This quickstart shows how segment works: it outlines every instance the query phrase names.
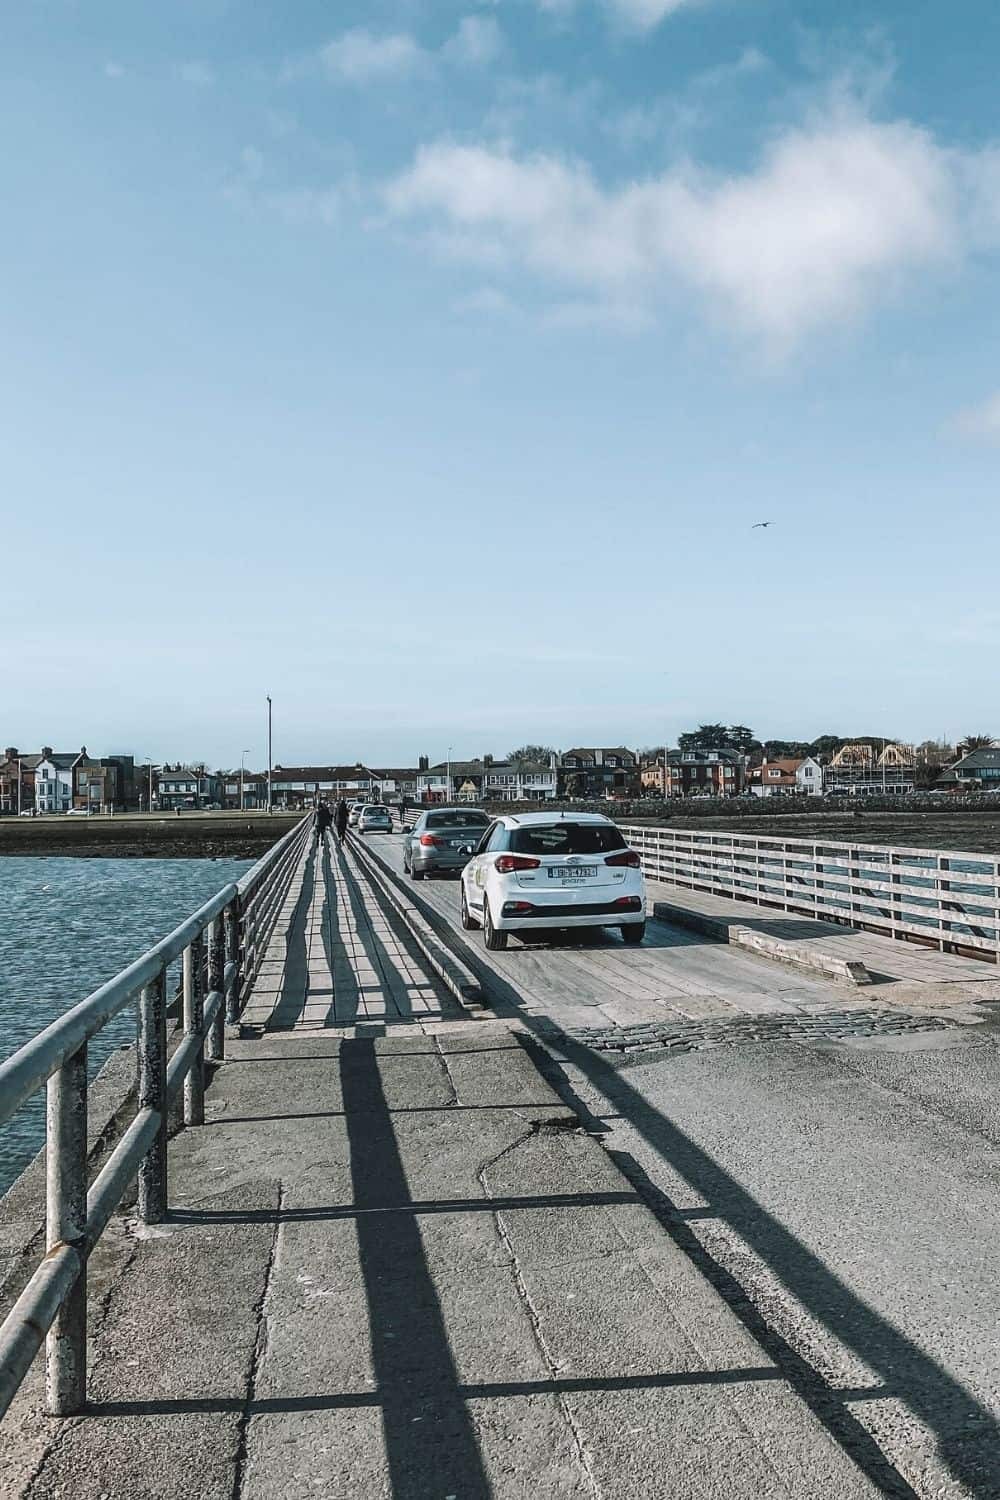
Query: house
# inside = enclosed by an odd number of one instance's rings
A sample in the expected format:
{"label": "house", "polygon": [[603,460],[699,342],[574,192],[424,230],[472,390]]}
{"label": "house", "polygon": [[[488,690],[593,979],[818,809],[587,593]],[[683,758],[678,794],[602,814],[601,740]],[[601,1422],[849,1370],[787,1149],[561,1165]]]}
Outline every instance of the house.
{"label": "house", "polygon": [[745,759],[741,753],[728,748],[713,749],[669,750],[666,754],[666,796],[675,798],[697,796],[737,796],[743,791]]}
{"label": "house", "polygon": [[417,800],[419,768],[379,768],[372,770],[373,782],[375,794],[380,801],[401,802],[405,800],[411,803]]}
{"label": "house", "polygon": [[15,814],[33,809],[35,801],[35,771],[42,758],[40,754],[22,755],[16,747],[7,747],[0,762],[0,814]]}
{"label": "house", "polygon": [[748,788],[754,796],[763,797],[778,795],[823,795],[823,777],[821,765],[811,757],[766,760],[759,766],[752,767],[747,776]]}
{"label": "house", "polygon": [[1000,790],[1000,748],[979,748],[963,756],[937,779],[935,786],[943,790],[972,791]]}
{"label": "house", "polygon": [[576,747],[563,753],[560,759],[559,789],[560,795],[571,798],[603,798],[624,797],[634,793],[639,785],[638,754],[624,747],[601,748],[587,747]]}
{"label": "house", "polygon": [[238,810],[262,809],[267,807],[267,773],[253,772],[240,768],[222,774],[222,804],[225,809]]}
{"label": "house", "polygon": [[484,767],[482,793],[484,800],[516,802],[527,801],[542,801],[556,798],[558,787],[558,772],[556,756],[552,753],[548,764],[517,764],[507,761],[495,761],[492,756],[483,756]]}
{"label": "house", "polygon": [[825,795],[856,796],[906,795],[914,791],[916,767],[913,747],[889,742],[884,742],[880,753],[871,742],[857,742],[843,745],[824,769],[823,782]]}
{"label": "house", "polygon": [[427,757],[422,757],[422,764],[417,776],[417,799],[426,803],[478,800],[482,795],[484,769],[483,760],[462,760],[454,759],[431,766],[427,764]]}
{"label": "house", "polygon": [[157,804],[161,810],[190,809],[199,809],[215,804],[222,806],[222,781],[219,775],[208,773],[204,767],[187,767],[179,765],[175,767],[165,766],[159,771]]}
{"label": "house", "polygon": [[74,781],[74,769],[81,757],[86,755],[85,749],[81,752],[54,752],[51,747],[44,747],[35,770],[35,806],[38,813],[67,813],[73,805]]}
{"label": "house", "polygon": [[84,746],[73,769],[73,807],[93,812],[123,810],[137,807],[139,794],[133,756],[120,755],[98,758],[89,756]]}
{"label": "house", "polygon": [[374,776],[372,771],[359,762],[352,766],[308,766],[292,767],[274,766],[272,770],[272,802],[274,806],[301,808],[320,800],[329,802],[339,800],[369,800],[373,794]]}

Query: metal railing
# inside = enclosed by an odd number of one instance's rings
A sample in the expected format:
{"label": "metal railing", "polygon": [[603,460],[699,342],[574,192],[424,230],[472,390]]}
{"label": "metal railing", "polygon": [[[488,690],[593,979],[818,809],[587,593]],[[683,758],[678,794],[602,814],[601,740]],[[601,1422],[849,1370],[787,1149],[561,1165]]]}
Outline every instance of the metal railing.
{"label": "metal railing", "polygon": [[[235,1028],[313,823],[310,814],[273,847],[237,884],[228,884],[153,948],[29,1041],[0,1066],[0,1127],[40,1088],[46,1086],[46,1253],[0,1328],[0,1417],[7,1410],[39,1349],[46,1339],[46,1401],[50,1415],[78,1414],[86,1403],[87,1259],[133,1180],[138,1178],[138,1215],[145,1223],[161,1223],[168,1210],[167,1140],[171,1105],[182,1092],[184,1126],[204,1124],[205,1061],[223,1060],[227,1023]],[[137,1009],[137,1070],[136,1113],[88,1189],[88,1042],[110,1021],[133,1003]],[[181,1040],[168,1060],[167,969],[181,960]]]}
{"label": "metal railing", "polygon": [[697,831],[622,824],[622,832],[642,858],[644,871],[649,879],[869,930],[1000,963],[1000,859],[978,853]]}

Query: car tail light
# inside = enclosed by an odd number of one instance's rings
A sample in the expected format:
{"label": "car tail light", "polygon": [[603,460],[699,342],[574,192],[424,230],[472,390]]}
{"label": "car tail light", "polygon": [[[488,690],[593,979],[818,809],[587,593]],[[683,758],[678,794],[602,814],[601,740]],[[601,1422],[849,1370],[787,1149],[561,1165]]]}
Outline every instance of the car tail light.
{"label": "car tail light", "polygon": [[641,860],[639,854],[633,850],[624,850],[618,853],[605,857],[605,865],[612,866],[636,868],[641,868]]}
{"label": "car tail light", "polygon": [[498,873],[509,873],[521,870],[536,869],[540,867],[540,860],[534,857],[508,854],[502,854],[495,860],[494,867]]}
{"label": "car tail light", "polygon": [[532,903],[524,901],[508,901],[503,904],[502,911],[502,915],[509,916],[527,915],[533,912],[535,908]]}
{"label": "car tail light", "polygon": [[627,896],[616,899],[613,904],[616,909],[634,911],[642,909],[641,898],[637,896]]}
{"label": "car tail light", "polygon": [[442,841],[435,835],[429,833],[425,833],[420,836],[420,844],[425,847],[435,847],[440,846]]}

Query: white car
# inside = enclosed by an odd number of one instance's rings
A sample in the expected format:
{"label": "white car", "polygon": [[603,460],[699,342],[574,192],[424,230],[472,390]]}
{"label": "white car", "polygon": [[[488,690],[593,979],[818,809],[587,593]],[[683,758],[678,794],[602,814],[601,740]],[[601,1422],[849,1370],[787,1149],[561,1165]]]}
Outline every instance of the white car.
{"label": "white car", "polygon": [[596,813],[501,815],[490,825],[461,875],[461,922],[466,931],[483,926],[486,948],[497,951],[506,947],[509,933],[534,929],[618,926],[626,944],[640,944],[645,933],[646,897],[640,858],[611,820]]}

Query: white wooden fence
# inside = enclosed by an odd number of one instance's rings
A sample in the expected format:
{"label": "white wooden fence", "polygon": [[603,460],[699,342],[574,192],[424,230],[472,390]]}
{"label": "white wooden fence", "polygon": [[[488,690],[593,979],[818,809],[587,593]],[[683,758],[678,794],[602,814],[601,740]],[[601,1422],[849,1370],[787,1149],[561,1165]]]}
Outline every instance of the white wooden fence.
{"label": "white wooden fence", "polygon": [[938,946],[943,951],[962,951],[1000,963],[1000,859],[977,853],[696,831],[623,823],[622,831],[640,855],[648,879],[891,935],[895,938]]}

